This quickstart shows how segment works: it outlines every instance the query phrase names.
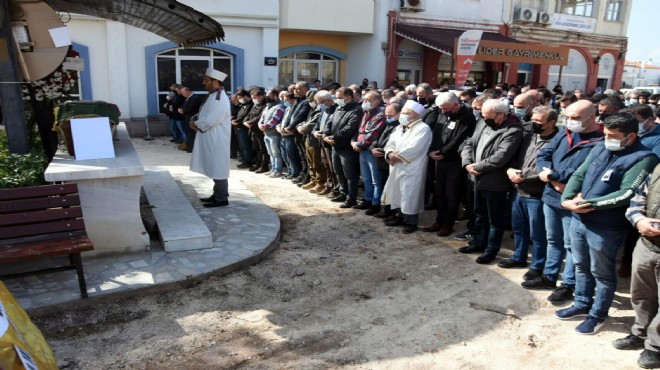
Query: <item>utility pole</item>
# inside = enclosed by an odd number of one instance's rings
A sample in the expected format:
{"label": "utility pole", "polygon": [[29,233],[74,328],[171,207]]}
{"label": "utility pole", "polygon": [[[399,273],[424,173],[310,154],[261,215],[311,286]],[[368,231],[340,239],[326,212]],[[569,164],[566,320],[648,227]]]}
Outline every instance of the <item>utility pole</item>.
{"label": "utility pole", "polygon": [[18,66],[17,58],[18,52],[12,30],[9,0],[0,0],[0,103],[2,106],[3,119],[5,124],[9,148],[10,153],[19,154],[27,154],[29,151],[29,146],[27,128],[21,89],[22,76]]}

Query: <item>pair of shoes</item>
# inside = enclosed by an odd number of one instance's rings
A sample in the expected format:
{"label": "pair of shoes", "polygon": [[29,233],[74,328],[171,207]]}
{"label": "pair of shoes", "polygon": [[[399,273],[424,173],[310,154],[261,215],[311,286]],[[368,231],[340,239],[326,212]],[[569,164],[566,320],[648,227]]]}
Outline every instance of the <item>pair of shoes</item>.
{"label": "pair of shoes", "polygon": [[387,221],[384,222],[385,226],[392,227],[404,225],[403,218],[401,217],[393,216],[395,217],[393,220]]}
{"label": "pair of shoes", "polygon": [[366,210],[371,208],[372,204],[371,201],[368,201],[364,200],[352,207],[355,209],[362,210]]}
{"label": "pair of shoes", "polygon": [[331,198],[330,200],[333,202],[344,202],[347,200],[347,196],[345,194],[341,194],[340,192],[340,194],[336,196]]}
{"label": "pair of shoes", "polygon": [[355,206],[357,203],[356,201],[349,198],[343,203],[338,207],[343,209],[347,208],[351,208]]}
{"label": "pair of shoes", "polygon": [[213,195],[210,196],[205,198],[200,198],[198,199],[202,202],[211,202],[215,200],[213,199],[215,199]]}
{"label": "pair of shoes", "polygon": [[438,232],[437,235],[441,237],[446,237],[452,234],[453,232],[453,227],[450,225],[443,225]]}
{"label": "pair of shoes", "polygon": [[178,143],[177,148],[179,150],[186,151],[187,149],[187,144],[184,142],[179,144]]}
{"label": "pair of shoes", "polygon": [[647,369],[653,369],[660,368],[660,352],[652,351],[646,349],[641,353],[637,363],[641,367]]}
{"label": "pair of shoes", "polygon": [[540,277],[542,274],[542,270],[538,270],[531,268],[523,275],[523,280],[531,280],[535,278]]}
{"label": "pair of shoes", "polygon": [[550,280],[546,275],[542,275],[535,278],[524,281],[521,284],[522,287],[526,289],[554,289],[556,286],[556,281]]}
{"label": "pair of shoes", "polygon": [[617,272],[618,276],[622,278],[627,278],[631,276],[631,264],[623,262],[622,263],[619,267],[618,271]]}
{"label": "pair of shoes", "polygon": [[315,182],[311,182],[310,180],[310,182],[302,186],[302,189],[307,190],[313,189],[313,188],[317,187],[317,184]]}
{"label": "pair of shoes", "polygon": [[438,223],[433,223],[432,225],[424,227],[421,227],[420,230],[424,232],[439,232],[442,227],[442,225]]}
{"label": "pair of shoes", "polygon": [[290,180],[294,178],[295,177],[291,174],[288,174],[282,177],[284,179]]}
{"label": "pair of shoes", "polygon": [[522,268],[527,267],[527,262],[521,261],[515,261],[511,259],[504,259],[506,260],[502,260],[497,263],[498,267],[507,269],[512,268]]}
{"label": "pair of shoes", "polygon": [[485,253],[476,258],[475,262],[479,264],[488,264],[495,260],[496,259],[496,255],[494,255]]}
{"label": "pair of shoes", "polygon": [[325,190],[325,186],[320,184],[316,184],[316,186],[309,189],[310,193],[316,194],[320,194],[321,192]]}
{"label": "pair of shoes", "polygon": [[258,174],[263,173],[267,173],[272,171],[273,170],[269,170],[268,167],[261,167],[257,169],[254,172]]}
{"label": "pair of shoes", "polygon": [[458,234],[454,236],[454,240],[459,240],[463,241],[472,240],[474,237],[474,233],[468,230],[466,232]]}
{"label": "pair of shoes", "polygon": [[589,308],[579,308],[573,305],[567,308],[561,309],[555,312],[555,317],[556,317],[562,320],[567,320],[572,319],[576,317],[583,317],[589,315]]}
{"label": "pair of shoes", "polygon": [[374,215],[374,216],[381,219],[384,219],[391,216],[391,212],[387,212],[384,210],[383,210]]}
{"label": "pair of shoes", "polygon": [[484,251],[485,250],[481,248],[471,244],[467,244],[466,246],[459,248],[458,252],[465,254],[478,253],[476,252],[483,253]]}
{"label": "pair of shoes", "polygon": [[272,174],[268,175],[270,178],[279,178],[283,176],[282,172],[274,172]]}
{"label": "pair of shoes", "polygon": [[621,350],[638,350],[644,348],[644,339],[637,336],[633,334],[629,334],[628,336],[613,341],[612,344],[614,348]]}
{"label": "pair of shoes", "polygon": [[402,233],[405,234],[410,234],[416,231],[418,227],[417,226],[417,225],[404,224],[403,227]]}
{"label": "pair of shoes", "polygon": [[371,205],[371,207],[370,208],[366,210],[365,215],[372,216],[378,215],[382,207],[379,205]]}
{"label": "pair of shoes", "polygon": [[252,165],[249,169],[250,172],[255,172],[261,167],[258,165]]}
{"label": "pair of shoes", "polygon": [[605,323],[606,320],[589,315],[585,319],[584,321],[575,328],[575,330],[578,334],[585,335],[592,335],[597,333],[602,327]]}
{"label": "pair of shoes", "polygon": [[220,207],[226,206],[229,204],[228,201],[229,200],[220,201],[214,200],[214,201],[207,203],[206,202],[203,206],[207,208]]}
{"label": "pair of shoes", "polygon": [[245,163],[241,163],[236,166],[239,169],[248,169],[252,166],[249,164]]}
{"label": "pair of shoes", "polygon": [[558,303],[573,299],[573,287],[566,285],[562,284],[562,285],[556,288],[547,299],[549,301],[554,303]]}
{"label": "pair of shoes", "polygon": [[319,192],[318,193],[317,195],[321,196],[325,196],[331,193],[332,191],[332,190],[328,188],[325,188]]}
{"label": "pair of shoes", "polygon": [[400,218],[395,214],[391,214],[383,219],[383,222],[386,222],[396,220]]}

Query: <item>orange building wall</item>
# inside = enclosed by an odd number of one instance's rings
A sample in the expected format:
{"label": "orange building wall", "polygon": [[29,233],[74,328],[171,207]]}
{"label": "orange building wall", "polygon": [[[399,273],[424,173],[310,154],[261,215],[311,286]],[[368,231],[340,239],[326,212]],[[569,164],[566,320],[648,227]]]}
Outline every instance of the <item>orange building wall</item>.
{"label": "orange building wall", "polygon": [[[279,44],[280,50],[283,49],[296,46],[309,45],[316,45],[336,50],[347,55],[348,45],[348,38],[344,35],[338,35],[306,32],[280,31],[279,40]],[[339,74],[338,79],[342,85],[346,83],[346,60],[339,60]]]}

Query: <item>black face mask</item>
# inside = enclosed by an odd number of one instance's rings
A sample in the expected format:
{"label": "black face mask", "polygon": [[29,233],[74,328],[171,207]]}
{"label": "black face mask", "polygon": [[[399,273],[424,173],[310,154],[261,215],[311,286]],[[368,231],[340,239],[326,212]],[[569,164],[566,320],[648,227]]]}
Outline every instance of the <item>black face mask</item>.
{"label": "black face mask", "polygon": [[426,105],[427,104],[427,100],[424,98],[419,98],[418,96],[418,100],[417,98],[419,104],[424,105]]}
{"label": "black face mask", "polygon": [[541,124],[534,122],[532,122],[532,126],[531,127],[533,132],[537,134],[539,134],[544,131],[543,127]]}
{"label": "black face mask", "polygon": [[484,119],[485,124],[491,128],[491,129],[495,129],[497,126],[496,120],[494,119]]}
{"label": "black face mask", "polygon": [[599,116],[599,120],[602,122],[604,122],[606,118],[607,118],[612,114],[608,113],[601,113]]}
{"label": "black face mask", "polygon": [[275,99],[268,97],[266,99],[267,104],[268,103],[274,103],[275,101]]}

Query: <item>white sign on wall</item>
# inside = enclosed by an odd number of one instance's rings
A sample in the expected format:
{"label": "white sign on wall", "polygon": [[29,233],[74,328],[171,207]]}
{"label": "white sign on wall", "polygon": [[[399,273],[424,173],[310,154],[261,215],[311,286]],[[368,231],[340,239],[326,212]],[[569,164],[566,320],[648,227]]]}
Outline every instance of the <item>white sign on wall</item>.
{"label": "white sign on wall", "polygon": [[596,18],[586,17],[557,13],[555,13],[551,26],[551,28],[560,30],[575,31],[587,33],[594,33],[596,28]]}
{"label": "white sign on wall", "polygon": [[111,158],[115,158],[112,135],[108,117],[96,117],[92,118],[71,119],[71,127],[76,160]]}

